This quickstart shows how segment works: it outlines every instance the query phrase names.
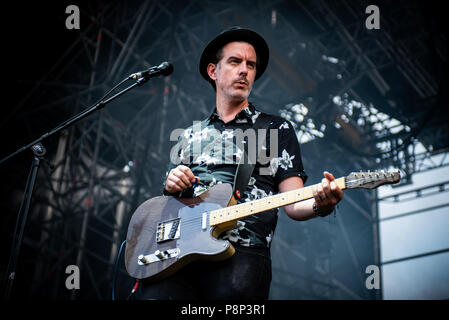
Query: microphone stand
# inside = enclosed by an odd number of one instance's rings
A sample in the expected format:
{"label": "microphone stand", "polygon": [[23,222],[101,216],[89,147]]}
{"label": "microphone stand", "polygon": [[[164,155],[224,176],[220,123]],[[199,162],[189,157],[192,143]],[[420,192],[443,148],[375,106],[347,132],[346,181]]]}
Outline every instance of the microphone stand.
{"label": "microphone stand", "polygon": [[[133,78],[130,76],[122,81],[107,93],[99,102],[64,122],[50,131],[44,134],[39,138],[28,144],[1,160],[0,164],[8,160],[18,154],[30,148],[33,153],[33,158],[31,168],[27,180],[24,193],[18,214],[12,243],[12,247],[6,272],[7,277],[7,281],[4,295],[6,299],[9,299],[16,274],[16,266],[22,242],[23,235],[31,203],[34,188],[37,175],[41,161],[46,152],[45,148],[41,142],[46,138],[61,131],[85,118],[91,114],[105,107],[110,102],[137,86],[140,86],[149,80],[151,76],[144,76],[136,80],[135,83],[107,99],[103,100],[108,94],[125,81]],[[16,242],[16,234],[20,224],[19,235]]]}

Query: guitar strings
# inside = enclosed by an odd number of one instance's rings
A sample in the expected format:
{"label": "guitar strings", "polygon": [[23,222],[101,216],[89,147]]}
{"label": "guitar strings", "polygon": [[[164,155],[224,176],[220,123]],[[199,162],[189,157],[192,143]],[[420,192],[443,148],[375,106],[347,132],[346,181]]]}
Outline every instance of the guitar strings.
{"label": "guitar strings", "polygon": [[[196,224],[202,224],[203,216],[204,213],[202,213],[201,216],[185,219],[182,222],[184,227],[189,226]],[[346,182],[346,186],[351,186],[356,185],[360,182],[365,183],[367,182],[368,178],[364,177],[362,178],[355,179],[347,181]],[[205,218],[210,220],[210,216],[211,212],[216,211],[214,210],[209,212],[205,212],[207,216],[208,217]],[[246,203],[242,203],[240,204],[244,204]],[[303,201],[306,200],[305,198]],[[224,209],[227,207],[223,208]],[[219,210],[221,209],[216,209]]]}

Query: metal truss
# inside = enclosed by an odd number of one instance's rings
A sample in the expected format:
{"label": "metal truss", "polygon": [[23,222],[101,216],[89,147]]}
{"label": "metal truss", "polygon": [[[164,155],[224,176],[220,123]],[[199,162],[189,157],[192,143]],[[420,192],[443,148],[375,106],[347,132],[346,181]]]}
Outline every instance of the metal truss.
{"label": "metal truss", "polygon": [[[31,296],[45,295],[49,298],[110,299],[113,265],[132,213],[143,200],[160,194],[169,158],[168,138],[174,129],[183,128],[207,116],[215,105],[215,97],[209,86],[199,75],[197,63],[206,42],[223,29],[235,25],[246,26],[264,34],[270,45],[270,65],[265,75],[255,85],[252,95],[254,103],[266,112],[283,115],[297,125],[298,138],[309,137],[302,147],[304,164],[312,183],[319,182],[323,170],[332,171],[335,176],[344,176],[355,170],[396,167],[410,175],[423,169],[424,160],[437,151],[426,141],[426,152],[419,154],[414,152],[423,118],[422,112],[410,116],[393,87],[388,69],[395,66],[420,102],[432,106],[439,86],[418,58],[429,53],[424,43],[427,31],[398,38],[392,36],[397,28],[410,28],[417,13],[409,10],[398,20],[404,3],[382,14],[382,28],[375,36],[364,29],[364,2],[346,1],[259,1],[248,3],[237,1],[198,1],[158,1],[93,3],[80,9],[89,22],[44,79],[38,82],[11,114],[10,119],[20,113],[23,118],[31,118],[36,113],[60,108],[61,114],[71,115],[91,105],[110,88],[131,73],[161,63],[163,58],[173,63],[175,71],[171,77],[155,80],[125,95],[98,113],[57,137],[51,161],[55,167],[41,169],[32,222],[33,232],[27,235],[26,243],[35,253],[23,262],[26,266],[33,265]],[[335,217],[298,224],[286,221],[281,215],[273,247],[273,282],[271,299],[316,299],[378,299],[380,294],[366,291],[364,268],[370,264],[380,264],[379,259],[376,198],[373,192],[347,193]],[[63,286],[66,266],[74,264],[80,267],[82,290],[70,292]],[[120,297],[128,294],[132,284],[121,264],[119,278]],[[301,104],[309,110],[298,119],[295,110]],[[41,103],[33,110],[23,108],[33,99]],[[392,129],[392,118],[404,127],[399,131]],[[387,116],[368,121],[381,112]],[[439,130],[442,138],[447,133]]]}

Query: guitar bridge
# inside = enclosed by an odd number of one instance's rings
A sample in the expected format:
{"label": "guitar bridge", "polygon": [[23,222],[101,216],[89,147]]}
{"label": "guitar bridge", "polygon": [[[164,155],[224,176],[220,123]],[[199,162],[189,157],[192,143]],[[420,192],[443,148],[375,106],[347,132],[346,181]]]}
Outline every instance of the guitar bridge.
{"label": "guitar bridge", "polygon": [[177,239],[180,237],[180,219],[178,218],[176,219],[170,220],[158,223],[157,228],[156,236],[156,240],[158,243],[170,240]]}

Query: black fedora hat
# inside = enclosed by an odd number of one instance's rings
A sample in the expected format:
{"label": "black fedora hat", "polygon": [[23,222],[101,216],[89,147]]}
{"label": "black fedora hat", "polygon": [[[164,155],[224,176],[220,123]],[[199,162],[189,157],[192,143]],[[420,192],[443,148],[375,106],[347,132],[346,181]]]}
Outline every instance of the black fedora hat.
{"label": "black fedora hat", "polygon": [[251,30],[236,26],[225,30],[209,42],[203,51],[200,60],[199,69],[200,73],[206,81],[210,82],[215,89],[215,83],[209,76],[207,72],[207,67],[209,63],[216,63],[216,52],[229,42],[238,41],[242,41],[250,43],[255,49],[257,57],[257,64],[255,80],[257,80],[264,72],[268,64],[269,56],[269,49],[265,40],[257,33]]}

